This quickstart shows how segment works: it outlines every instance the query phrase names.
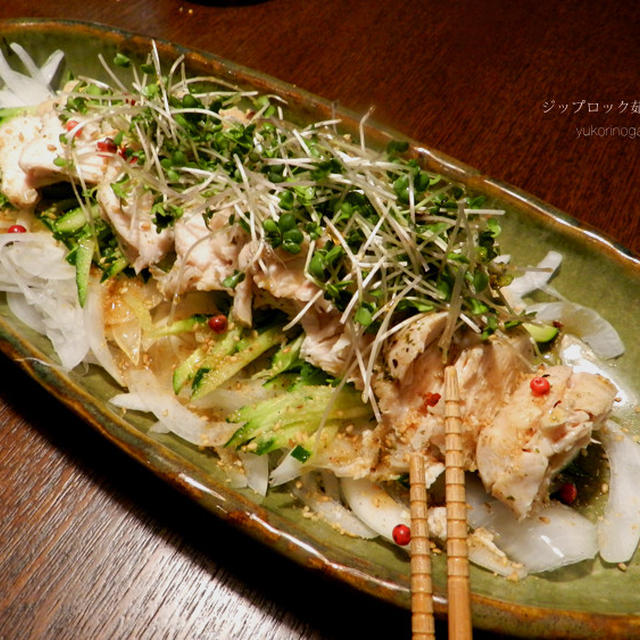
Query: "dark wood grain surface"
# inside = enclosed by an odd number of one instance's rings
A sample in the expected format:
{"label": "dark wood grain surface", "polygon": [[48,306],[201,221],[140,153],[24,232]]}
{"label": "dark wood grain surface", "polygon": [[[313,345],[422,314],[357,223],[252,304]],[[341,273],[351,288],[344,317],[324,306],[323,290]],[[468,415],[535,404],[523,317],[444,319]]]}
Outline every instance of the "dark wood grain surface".
{"label": "dark wood grain surface", "polygon": [[[168,0],[13,0],[0,3],[0,18],[39,17],[95,21],[200,48],[277,77],[364,113],[372,105],[379,121],[534,194],[640,253],[639,215],[640,151],[640,13],[635,2],[604,3],[592,1],[447,3],[401,0],[393,2],[268,0],[257,4]],[[232,638],[242,639],[409,638],[409,614],[298,568],[227,526],[157,480],[52,400],[10,362],[0,360],[0,639],[79,639]]]}

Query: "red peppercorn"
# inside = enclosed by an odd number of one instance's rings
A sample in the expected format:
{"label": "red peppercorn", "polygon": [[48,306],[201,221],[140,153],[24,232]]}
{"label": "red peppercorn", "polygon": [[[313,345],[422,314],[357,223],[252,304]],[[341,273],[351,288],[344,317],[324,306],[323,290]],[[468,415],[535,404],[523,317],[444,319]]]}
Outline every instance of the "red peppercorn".
{"label": "red peppercorn", "polygon": [[571,482],[565,482],[559,489],[557,493],[560,501],[567,505],[572,505],[577,498],[578,494],[577,488],[575,484]]}
{"label": "red peppercorn", "polygon": [[392,535],[395,543],[401,546],[405,546],[409,544],[411,539],[411,532],[409,527],[403,524],[398,524],[393,528]]}
{"label": "red peppercorn", "polygon": [[25,233],[27,230],[24,226],[19,224],[16,224],[11,226],[7,229],[7,233]]}
{"label": "red peppercorn", "polygon": [[550,383],[546,377],[539,376],[534,378],[530,382],[530,388],[534,396],[539,396],[546,395],[550,390]]}
{"label": "red peppercorn", "polygon": [[228,322],[226,315],[220,314],[219,315],[213,316],[208,320],[208,324],[212,331],[219,334],[223,333],[227,330]]}
{"label": "red peppercorn", "polygon": [[107,137],[102,140],[99,140],[96,144],[97,149],[102,152],[115,153],[118,151],[118,147],[112,138]]}
{"label": "red peppercorn", "polygon": [[424,396],[424,400],[425,404],[431,407],[436,406],[441,398],[441,395],[438,393],[433,393],[427,392]]}
{"label": "red peppercorn", "polygon": [[[75,120],[68,120],[65,125],[65,127],[67,131],[71,131],[76,127],[78,126],[79,122]],[[79,135],[81,133],[82,129],[83,128],[78,128],[74,134],[74,137]]]}

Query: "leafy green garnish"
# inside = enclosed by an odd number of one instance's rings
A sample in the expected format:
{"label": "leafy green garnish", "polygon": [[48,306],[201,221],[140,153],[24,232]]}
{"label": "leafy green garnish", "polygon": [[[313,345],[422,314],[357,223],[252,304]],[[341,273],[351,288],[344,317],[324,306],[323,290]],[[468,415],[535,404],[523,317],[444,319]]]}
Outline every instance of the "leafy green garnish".
{"label": "leafy green garnish", "polygon": [[[177,67],[164,76],[151,55],[141,65],[119,52],[113,62],[130,73],[135,90],[112,89],[79,79],[59,115],[64,122],[81,114],[113,126],[114,143],[123,159],[121,175],[110,187],[123,203],[145,193],[152,194],[151,217],[158,232],[171,227],[188,211],[196,211],[213,229],[215,212],[232,209],[228,224],[285,263],[290,253],[306,266],[304,277],[320,290],[324,298],[313,301],[338,311],[347,330],[367,338],[371,351],[357,362],[374,361],[390,329],[416,314],[445,310],[450,315],[440,344],[445,358],[454,332],[466,325],[486,338],[518,321],[498,292],[508,279],[505,266],[493,262],[499,251],[500,224],[487,207],[485,197],[429,171],[409,149],[408,142],[391,140],[384,151],[369,150],[364,141],[342,134],[334,124],[321,123],[301,128],[281,117],[278,98],[237,91],[214,79],[189,80]],[[246,276],[237,269],[221,283],[233,290]],[[361,366],[363,375],[371,376],[371,367]]]}
{"label": "leafy green garnish", "polygon": [[245,279],[245,273],[241,271],[235,270],[233,275],[225,277],[222,281],[222,285],[228,288],[233,289]]}
{"label": "leafy green garnish", "polygon": [[311,452],[300,445],[296,445],[291,452],[291,456],[297,460],[303,463],[307,462],[311,456]]}
{"label": "leafy green garnish", "polygon": [[113,60],[114,64],[121,67],[127,68],[131,66],[131,62],[130,58],[119,52],[115,56]]}
{"label": "leafy green garnish", "polygon": [[172,227],[178,219],[182,216],[184,212],[183,208],[172,204],[161,202],[153,204],[151,211],[152,219],[158,232],[169,227]]}

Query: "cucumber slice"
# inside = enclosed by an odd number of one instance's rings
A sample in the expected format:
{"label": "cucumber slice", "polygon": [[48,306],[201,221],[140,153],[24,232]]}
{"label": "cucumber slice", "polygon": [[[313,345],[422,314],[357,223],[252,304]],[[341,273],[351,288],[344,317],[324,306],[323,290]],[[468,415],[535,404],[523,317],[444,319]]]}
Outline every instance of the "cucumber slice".
{"label": "cucumber slice", "polygon": [[[309,435],[315,432],[326,416],[325,427],[337,428],[342,424],[357,421],[367,421],[371,419],[372,413],[370,406],[362,402],[360,391],[350,388],[344,388],[336,395],[335,388],[324,386],[302,386],[256,404],[244,406],[233,413],[227,418],[230,422],[243,423],[224,446],[236,448],[255,440],[256,454],[266,453],[275,449],[289,446],[295,435]],[[324,416],[329,402],[333,403],[328,413]]]}
{"label": "cucumber slice", "polygon": [[36,109],[33,107],[27,107],[22,106],[18,107],[6,107],[0,109],[0,124],[5,122],[19,115],[33,112]]}
{"label": "cucumber slice", "polygon": [[281,327],[277,326],[268,329],[254,337],[248,338],[246,346],[241,350],[226,356],[217,362],[215,368],[206,366],[202,362],[200,367],[208,369],[196,378],[194,374],[192,389],[192,401],[206,395],[235,375],[242,369],[265,352],[281,343],[284,338]]}
{"label": "cucumber slice", "polygon": [[[53,230],[55,233],[67,235],[74,234],[84,227],[87,222],[87,218],[84,211],[81,207],[77,207],[67,212],[53,224]],[[91,209],[91,214],[94,219],[97,214],[97,207],[93,206]]]}
{"label": "cucumber slice", "polygon": [[[239,326],[231,326],[224,335],[220,337],[208,347],[199,347],[181,363],[175,368],[173,376],[173,388],[176,395],[180,392],[184,385],[190,381],[195,379],[196,374],[202,369],[210,370],[215,367],[219,366],[221,361],[235,350],[242,331]],[[205,373],[198,375],[198,386],[199,386]]]}
{"label": "cucumber slice", "polygon": [[523,326],[526,330],[537,343],[547,343],[554,339],[558,334],[559,330],[552,325],[542,324],[523,323]]}
{"label": "cucumber slice", "polygon": [[195,314],[190,317],[175,321],[169,325],[155,329],[150,332],[150,337],[154,339],[171,335],[176,335],[191,331],[197,326],[203,324],[207,321],[209,316],[202,314]]}
{"label": "cucumber slice", "polygon": [[75,254],[76,280],[79,304],[83,307],[86,301],[88,289],[91,265],[96,246],[95,238],[91,237],[84,237],[79,240]]}

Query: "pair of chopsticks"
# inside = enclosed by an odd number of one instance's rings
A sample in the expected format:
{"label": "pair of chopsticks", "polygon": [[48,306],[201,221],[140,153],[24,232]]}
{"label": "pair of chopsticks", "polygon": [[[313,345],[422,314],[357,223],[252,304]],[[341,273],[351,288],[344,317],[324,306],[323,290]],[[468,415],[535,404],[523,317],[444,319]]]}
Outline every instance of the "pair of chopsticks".
{"label": "pair of chopsticks", "polygon": [[[466,640],[472,638],[467,538],[467,511],[465,494],[461,431],[460,402],[457,376],[455,368],[450,366],[445,369],[445,475],[447,516],[448,628],[450,640]],[[423,456],[415,451],[410,457],[411,560],[412,640],[435,640],[435,627],[433,609],[430,550],[427,513],[427,497]]]}

